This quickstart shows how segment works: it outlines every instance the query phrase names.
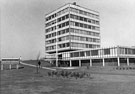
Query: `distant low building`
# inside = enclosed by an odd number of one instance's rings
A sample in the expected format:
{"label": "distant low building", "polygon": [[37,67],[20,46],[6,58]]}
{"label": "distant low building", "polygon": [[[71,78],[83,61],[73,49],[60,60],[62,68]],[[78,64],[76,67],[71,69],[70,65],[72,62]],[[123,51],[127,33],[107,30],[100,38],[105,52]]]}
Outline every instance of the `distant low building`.
{"label": "distant low building", "polygon": [[17,70],[19,67],[19,65],[21,61],[21,57],[19,58],[2,58],[1,61],[1,70],[5,69],[4,68],[4,66],[9,66],[9,69],[12,69],[12,66],[15,65],[16,65]]}
{"label": "distant low building", "polygon": [[82,50],[69,52],[65,52],[58,55],[61,59],[61,62],[58,63],[62,63],[67,62],[69,66],[118,66],[129,65],[127,66],[131,65],[135,65],[135,48],[131,47],[117,46],[116,47],[102,48],[95,48],[87,50]]}

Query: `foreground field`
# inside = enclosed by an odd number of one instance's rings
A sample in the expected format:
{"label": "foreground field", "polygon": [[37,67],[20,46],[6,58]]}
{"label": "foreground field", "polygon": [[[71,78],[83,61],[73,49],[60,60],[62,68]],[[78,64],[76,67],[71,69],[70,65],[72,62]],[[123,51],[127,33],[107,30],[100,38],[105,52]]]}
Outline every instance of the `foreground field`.
{"label": "foreground field", "polygon": [[[93,73],[91,75],[92,78],[85,78],[79,79],[71,78],[53,77],[49,77],[48,78],[47,73],[49,70],[40,69],[40,73],[38,75],[36,72],[36,68],[25,66],[24,67],[24,68],[18,70],[14,69],[10,70],[5,70],[1,71],[1,94],[135,94],[135,75],[132,73],[135,72],[135,71],[131,71],[131,76],[129,70],[127,74],[120,74],[122,75],[117,74],[115,75],[114,73],[110,74],[100,71],[102,72],[97,71],[96,70],[94,74],[94,69],[91,69]],[[83,71],[83,69],[80,70]],[[76,71],[78,70],[73,70]]]}

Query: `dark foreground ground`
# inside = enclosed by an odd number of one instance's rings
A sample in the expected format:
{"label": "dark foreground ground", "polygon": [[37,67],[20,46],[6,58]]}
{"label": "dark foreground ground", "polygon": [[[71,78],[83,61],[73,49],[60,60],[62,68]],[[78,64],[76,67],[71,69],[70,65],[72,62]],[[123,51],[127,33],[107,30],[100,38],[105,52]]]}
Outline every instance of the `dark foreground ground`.
{"label": "dark foreground ground", "polygon": [[[23,66],[24,68],[18,70],[14,69],[10,70],[5,70],[1,71],[1,85],[0,89],[1,93],[0,94],[135,94],[135,71],[133,70],[125,70],[123,71],[119,70],[111,71],[113,70],[104,69],[98,68],[100,69],[95,68],[87,70],[87,73],[88,71],[91,73],[91,77],[93,78],[87,78],[77,79],[73,78],[51,77],[47,76],[47,74],[48,70],[40,69],[40,73],[38,75],[36,72],[36,68],[25,66]],[[80,70],[83,71],[87,69],[85,69],[84,68]],[[73,70],[76,71],[80,71],[78,70]]]}

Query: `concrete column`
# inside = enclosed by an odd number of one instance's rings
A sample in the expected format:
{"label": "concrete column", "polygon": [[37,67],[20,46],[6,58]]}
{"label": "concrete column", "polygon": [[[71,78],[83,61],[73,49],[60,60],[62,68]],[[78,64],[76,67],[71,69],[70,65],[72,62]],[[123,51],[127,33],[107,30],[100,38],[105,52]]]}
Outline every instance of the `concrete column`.
{"label": "concrete column", "polygon": [[58,58],[56,61],[56,67],[58,67]]}
{"label": "concrete column", "polygon": [[79,67],[81,67],[81,60],[79,60]]}
{"label": "concrete column", "polygon": [[90,67],[92,67],[92,59],[90,59]]}
{"label": "concrete column", "polygon": [[117,56],[118,66],[120,66],[120,58],[118,57]]}
{"label": "concrete column", "polygon": [[1,70],[3,70],[3,64],[1,64]]}
{"label": "concrete column", "polygon": [[104,57],[103,59],[103,68],[105,66]]}
{"label": "concrete column", "polygon": [[9,65],[9,69],[11,69],[12,68],[10,63]]}
{"label": "concrete column", "polygon": [[19,65],[17,63],[16,65],[16,69],[19,69]]}
{"label": "concrete column", "polygon": [[72,67],[72,61],[70,59],[70,67]]}
{"label": "concrete column", "polygon": [[129,66],[129,58],[127,58],[127,66]]}

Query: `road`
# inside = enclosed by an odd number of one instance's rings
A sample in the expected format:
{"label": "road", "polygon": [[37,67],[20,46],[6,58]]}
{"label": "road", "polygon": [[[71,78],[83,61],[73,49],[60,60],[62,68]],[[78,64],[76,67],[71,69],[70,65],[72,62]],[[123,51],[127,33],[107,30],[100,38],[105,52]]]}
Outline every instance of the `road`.
{"label": "road", "polygon": [[[19,63],[27,66],[36,67],[38,66],[30,64],[29,64],[22,62]],[[42,67],[42,69],[44,69],[56,71],[56,69],[46,67]]]}

